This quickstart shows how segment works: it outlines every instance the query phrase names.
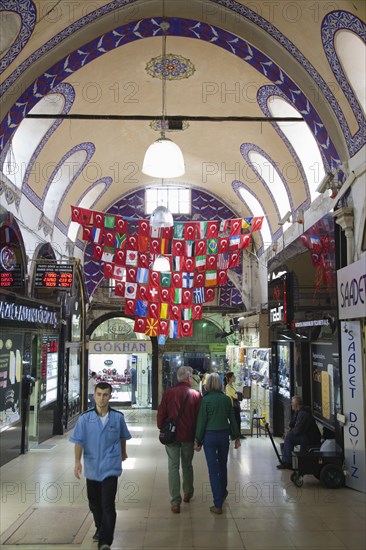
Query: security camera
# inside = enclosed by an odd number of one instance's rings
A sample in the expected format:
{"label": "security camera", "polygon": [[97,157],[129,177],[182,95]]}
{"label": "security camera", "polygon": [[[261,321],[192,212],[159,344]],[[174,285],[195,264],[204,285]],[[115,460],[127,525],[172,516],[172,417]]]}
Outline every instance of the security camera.
{"label": "security camera", "polygon": [[278,223],[278,225],[283,225],[288,221],[289,221],[290,218],[292,214],[291,211],[288,211],[285,215]]}
{"label": "security camera", "polygon": [[323,193],[330,188],[330,184],[332,181],[334,177],[334,174],[330,172],[331,173],[327,173],[322,180],[316,190],[316,192],[321,193]]}

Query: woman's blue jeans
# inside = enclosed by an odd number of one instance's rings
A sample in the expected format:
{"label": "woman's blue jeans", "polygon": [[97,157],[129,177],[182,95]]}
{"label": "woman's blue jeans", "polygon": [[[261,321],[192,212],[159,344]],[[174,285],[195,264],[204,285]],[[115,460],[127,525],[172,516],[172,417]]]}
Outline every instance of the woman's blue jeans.
{"label": "woman's blue jeans", "polygon": [[209,478],[214,501],[214,506],[218,508],[222,508],[223,501],[226,494],[227,486],[227,463],[229,447],[229,429],[223,430],[209,430],[205,432],[203,443],[209,474]]}

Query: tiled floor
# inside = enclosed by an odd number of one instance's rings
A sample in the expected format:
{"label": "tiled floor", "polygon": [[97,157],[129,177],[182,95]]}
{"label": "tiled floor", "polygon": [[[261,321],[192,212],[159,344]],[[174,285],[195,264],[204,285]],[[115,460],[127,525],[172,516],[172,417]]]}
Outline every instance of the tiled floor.
{"label": "tiled floor", "polygon": [[[195,496],[189,504],[182,504],[179,516],[171,514],[167,482],[167,460],[164,447],[158,442],[155,424],[155,412],[147,410],[125,410],[125,415],[133,438],[128,444],[128,459],[124,464],[124,472],[120,479],[117,507],[118,516],[113,550],[200,549],[241,549],[254,550],[277,549],[350,549],[365,550],[366,495],[347,488],[332,490],[322,487],[316,478],[310,475],[304,477],[303,488],[296,488],[290,480],[290,471],[276,471],[277,460],[269,438],[246,438],[237,452],[231,447],[229,458],[229,493],[222,516],[213,516],[209,511],[212,501],[203,451],[196,453],[194,460],[195,480]],[[49,450],[32,450],[1,468],[1,533],[7,530],[23,512],[32,507],[87,507],[83,483],[73,477],[73,447],[66,434],[48,441],[56,446]],[[42,549],[47,550],[84,549],[96,550],[98,545],[90,540],[95,529],[91,526],[81,545],[2,546],[6,550]]]}

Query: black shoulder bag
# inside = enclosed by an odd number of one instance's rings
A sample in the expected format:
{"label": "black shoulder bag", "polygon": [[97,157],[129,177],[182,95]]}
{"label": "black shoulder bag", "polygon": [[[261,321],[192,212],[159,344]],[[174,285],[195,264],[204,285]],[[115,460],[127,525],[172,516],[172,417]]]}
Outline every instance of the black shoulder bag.
{"label": "black shoulder bag", "polygon": [[174,442],[176,434],[176,429],[178,422],[182,415],[187,401],[190,390],[188,390],[178,414],[178,415],[175,421],[173,420],[166,423],[162,428],[159,433],[159,441],[164,445],[170,444]]}

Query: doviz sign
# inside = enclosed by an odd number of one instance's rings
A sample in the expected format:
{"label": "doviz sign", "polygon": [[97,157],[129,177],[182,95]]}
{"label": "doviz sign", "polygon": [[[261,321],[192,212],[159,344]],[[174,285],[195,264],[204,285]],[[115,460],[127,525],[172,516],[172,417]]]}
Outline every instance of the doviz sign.
{"label": "doviz sign", "polygon": [[73,284],[73,264],[40,263],[36,265],[35,283],[35,287],[40,288],[52,288],[65,289],[72,288]]}

